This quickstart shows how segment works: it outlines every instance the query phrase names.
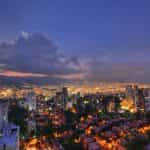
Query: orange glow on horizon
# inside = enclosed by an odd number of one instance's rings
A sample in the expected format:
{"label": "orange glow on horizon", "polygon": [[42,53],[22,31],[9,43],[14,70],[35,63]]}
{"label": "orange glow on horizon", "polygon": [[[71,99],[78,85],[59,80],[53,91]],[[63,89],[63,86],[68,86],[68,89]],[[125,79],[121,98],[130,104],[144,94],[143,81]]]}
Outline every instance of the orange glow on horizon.
{"label": "orange glow on horizon", "polygon": [[19,72],[8,70],[4,71],[0,73],[1,76],[12,77],[47,77],[48,75],[47,74],[33,73],[29,73]]}

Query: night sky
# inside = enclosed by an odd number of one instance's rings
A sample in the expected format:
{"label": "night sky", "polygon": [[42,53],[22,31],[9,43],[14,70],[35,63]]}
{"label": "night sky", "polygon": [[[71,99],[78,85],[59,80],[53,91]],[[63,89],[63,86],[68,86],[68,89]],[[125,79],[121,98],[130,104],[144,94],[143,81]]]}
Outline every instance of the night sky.
{"label": "night sky", "polygon": [[81,80],[95,82],[96,81],[141,82],[150,83],[150,1],[148,0],[0,0],[0,75],[2,76],[22,78],[41,78],[41,80],[48,79],[52,81],[61,80],[68,81]]}

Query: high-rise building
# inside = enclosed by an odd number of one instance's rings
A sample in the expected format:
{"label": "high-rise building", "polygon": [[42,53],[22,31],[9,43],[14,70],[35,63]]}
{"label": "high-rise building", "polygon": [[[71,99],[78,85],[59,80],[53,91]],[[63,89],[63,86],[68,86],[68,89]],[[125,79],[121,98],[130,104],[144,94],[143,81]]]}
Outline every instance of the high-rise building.
{"label": "high-rise building", "polygon": [[145,99],[144,105],[145,107],[144,108],[146,112],[150,111],[150,89],[147,89],[147,92],[145,93],[147,93],[144,99]]}
{"label": "high-rise building", "polygon": [[150,97],[145,97],[145,105],[144,109],[145,107],[145,112],[146,112],[150,111]]}
{"label": "high-rise building", "polygon": [[68,99],[68,91],[67,87],[63,87],[61,92],[57,92],[56,95],[56,102],[57,106],[58,106],[63,109],[65,109]]}
{"label": "high-rise building", "polygon": [[0,129],[8,123],[8,108],[9,104],[8,101],[2,100],[0,100]]}
{"label": "high-rise building", "polygon": [[56,95],[56,105],[60,107],[64,106],[63,105],[63,96],[62,92],[57,92]]}
{"label": "high-rise building", "polygon": [[131,99],[129,100],[133,100],[133,102],[134,106],[137,111],[140,110],[142,110],[143,112],[144,108],[144,97],[145,93],[144,89],[138,88],[139,87],[135,85],[135,86],[130,85],[126,87],[126,98]]}
{"label": "high-rise building", "polygon": [[109,102],[107,106],[107,112],[115,112],[115,102],[113,100]]}
{"label": "high-rise building", "polygon": [[29,111],[33,111],[36,110],[36,106],[37,102],[36,104],[36,98],[34,94],[32,93],[28,93],[30,94],[27,94],[24,100],[19,101],[19,104],[20,106],[25,108],[29,110]]}
{"label": "high-rise building", "polygon": [[62,91],[63,97],[63,103],[65,109],[67,103],[68,97],[68,91],[67,87],[63,87]]}
{"label": "high-rise building", "polygon": [[68,88],[67,87],[63,87],[62,91],[65,98],[66,97],[67,99],[68,95]]}
{"label": "high-rise building", "polygon": [[13,124],[8,122],[8,109],[9,105],[8,101],[2,100],[0,100],[0,136],[1,134],[0,139],[0,150],[19,150],[19,127]]}
{"label": "high-rise building", "polygon": [[138,92],[136,104],[137,109],[141,111],[144,111],[144,93],[143,89],[138,89]]}
{"label": "high-rise building", "polygon": [[126,88],[125,93],[127,98],[133,98],[133,89],[132,85],[127,85]]}

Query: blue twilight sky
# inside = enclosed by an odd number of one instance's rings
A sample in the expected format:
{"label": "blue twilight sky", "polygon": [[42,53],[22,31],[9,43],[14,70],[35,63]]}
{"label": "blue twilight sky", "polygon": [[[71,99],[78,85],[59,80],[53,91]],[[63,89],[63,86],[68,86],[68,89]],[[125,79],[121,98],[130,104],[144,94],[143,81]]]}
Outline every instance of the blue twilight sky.
{"label": "blue twilight sky", "polygon": [[[0,0],[0,54],[1,52],[0,60],[1,74],[6,75],[6,70],[9,70],[22,73],[45,74],[50,78],[61,78],[70,80],[75,79],[82,79],[94,81],[99,81],[103,80],[110,81],[129,81],[150,82],[150,73],[149,69],[150,59],[150,0]],[[28,58],[28,62],[24,61]]]}

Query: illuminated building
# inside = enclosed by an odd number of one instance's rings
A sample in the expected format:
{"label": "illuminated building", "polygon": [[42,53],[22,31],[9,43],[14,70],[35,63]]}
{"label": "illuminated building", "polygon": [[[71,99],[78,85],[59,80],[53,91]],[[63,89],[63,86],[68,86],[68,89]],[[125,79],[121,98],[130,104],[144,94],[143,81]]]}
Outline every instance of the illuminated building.
{"label": "illuminated building", "polygon": [[61,108],[63,108],[64,105],[63,100],[63,96],[62,92],[57,92],[56,95],[56,105]]}
{"label": "illuminated building", "polygon": [[134,103],[133,100],[134,99],[125,99],[121,101],[120,106],[121,104],[121,109],[127,111],[132,112],[136,112],[136,108]]}
{"label": "illuminated building", "polygon": [[144,93],[143,89],[138,89],[137,95],[137,99],[136,104],[137,110],[144,111]]}
{"label": "illuminated building", "polygon": [[61,92],[57,92],[56,95],[56,105],[64,110],[66,107],[68,99],[68,91],[67,87],[63,87],[62,91]]}
{"label": "illuminated building", "polygon": [[76,105],[77,103],[78,98],[79,98],[78,94],[76,95],[77,94],[73,94],[72,93],[71,98],[72,103]]}
{"label": "illuminated building", "polygon": [[1,131],[2,136],[0,138],[0,150],[19,150],[19,127],[12,124],[8,124],[1,130],[2,132]]}
{"label": "illuminated building", "polygon": [[150,89],[147,89],[146,92],[144,99],[144,109],[146,112],[150,111]]}
{"label": "illuminated building", "polygon": [[65,108],[68,100],[68,91],[67,87],[63,87],[62,92],[63,96],[62,94],[63,97],[62,98],[63,108]]}
{"label": "illuminated building", "polygon": [[66,110],[72,109],[73,105],[72,101],[68,101],[66,104]]}
{"label": "illuminated building", "polygon": [[110,101],[107,106],[107,112],[115,112],[115,102],[114,101]]}
{"label": "illuminated building", "polygon": [[130,85],[126,87],[126,97],[129,101],[129,99],[133,101],[135,109],[138,111],[138,110],[143,111],[144,109],[144,93],[145,95],[144,91],[145,92],[143,88],[139,88],[136,84],[135,86]]}
{"label": "illuminated building", "polygon": [[146,112],[150,111],[150,97],[145,97],[145,110]]}
{"label": "illuminated building", "polygon": [[127,98],[133,98],[133,90],[132,85],[127,85],[126,88],[125,93]]}
{"label": "illuminated building", "polygon": [[29,111],[36,110],[36,98],[34,94],[33,93],[29,93],[29,95],[28,93],[24,100],[19,101],[19,104],[20,106],[25,108],[29,110]]}
{"label": "illuminated building", "polygon": [[9,104],[8,101],[2,100],[0,100],[0,129],[8,123],[8,108]]}
{"label": "illuminated building", "polygon": [[0,103],[0,150],[19,150],[19,127],[12,124],[8,122],[8,107],[9,105],[7,101],[5,101],[1,100]]}

